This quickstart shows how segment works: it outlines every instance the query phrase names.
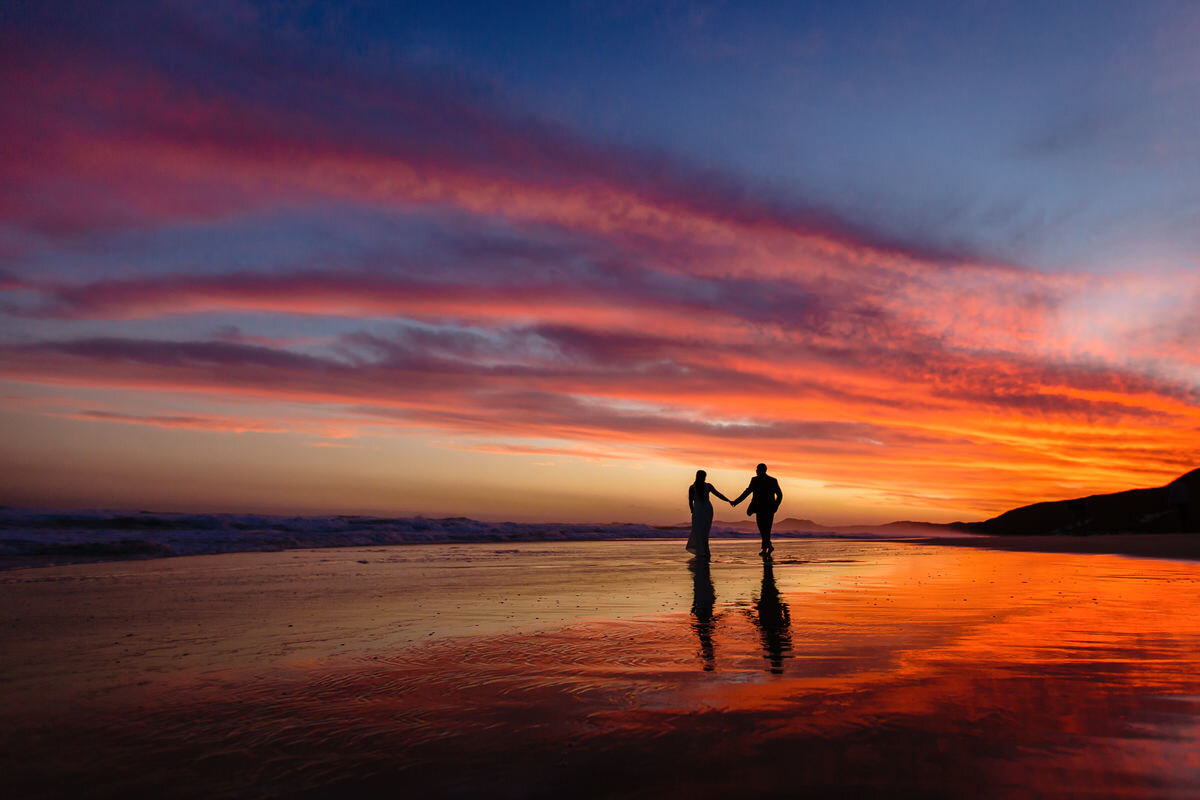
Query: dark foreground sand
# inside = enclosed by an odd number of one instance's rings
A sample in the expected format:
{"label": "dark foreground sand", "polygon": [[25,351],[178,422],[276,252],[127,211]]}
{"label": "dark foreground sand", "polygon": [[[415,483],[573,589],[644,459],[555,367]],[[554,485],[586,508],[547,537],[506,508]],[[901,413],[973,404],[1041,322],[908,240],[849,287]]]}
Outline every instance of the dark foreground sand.
{"label": "dark foreground sand", "polygon": [[689,564],[680,543],[628,542],[407,547],[242,554],[11,571],[0,576],[0,770],[11,797],[102,796],[672,797],[901,795],[930,796],[1200,796],[1200,566],[1189,562],[876,542],[782,541],[773,564],[757,559],[753,543],[715,542],[712,566]]}

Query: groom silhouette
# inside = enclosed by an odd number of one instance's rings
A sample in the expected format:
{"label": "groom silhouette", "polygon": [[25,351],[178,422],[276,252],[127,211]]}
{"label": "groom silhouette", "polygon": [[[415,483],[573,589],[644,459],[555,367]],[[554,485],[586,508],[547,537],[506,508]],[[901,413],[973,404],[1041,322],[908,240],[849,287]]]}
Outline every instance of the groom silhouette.
{"label": "groom silhouette", "polygon": [[761,555],[769,555],[774,550],[770,537],[774,516],[783,498],[783,494],[776,479],[766,474],[767,465],[759,463],[756,469],[756,475],[752,478],[748,487],[731,505],[735,506],[749,495],[753,495],[747,510],[747,516],[755,515],[762,542]]}

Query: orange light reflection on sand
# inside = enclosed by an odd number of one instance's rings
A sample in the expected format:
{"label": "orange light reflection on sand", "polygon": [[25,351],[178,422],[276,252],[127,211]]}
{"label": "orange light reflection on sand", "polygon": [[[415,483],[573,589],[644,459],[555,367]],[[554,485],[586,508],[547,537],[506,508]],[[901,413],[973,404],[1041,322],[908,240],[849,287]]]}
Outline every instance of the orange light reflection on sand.
{"label": "orange light reflection on sand", "polygon": [[[766,796],[826,788],[943,796],[1105,794],[1151,797],[1195,794],[1200,686],[1200,574],[1195,563],[1103,556],[1016,553],[859,541],[814,540],[782,543],[772,563],[756,558],[752,542],[722,542],[708,571],[686,563],[678,542],[494,544],[232,555],[47,570],[44,577],[16,575],[3,592],[39,599],[11,626],[19,652],[0,691],[20,695],[1,707],[22,777],[39,764],[77,782],[112,764],[160,763],[162,752],[224,753],[233,771],[206,769],[191,785],[222,789],[249,769],[268,788],[315,789],[328,780],[366,781],[385,774],[388,788],[487,791],[498,769],[515,780],[595,789],[580,777],[619,774],[597,794],[611,796],[621,782],[647,798],[742,790]],[[57,748],[19,734],[44,720],[52,697]],[[147,614],[144,602],[170,584],[169,613]],[[131,780],[153,783],[156,771],[131,769]],[[303,769],[319,752],[322,770]],[[179,771],[200,761],[175,759]]]}

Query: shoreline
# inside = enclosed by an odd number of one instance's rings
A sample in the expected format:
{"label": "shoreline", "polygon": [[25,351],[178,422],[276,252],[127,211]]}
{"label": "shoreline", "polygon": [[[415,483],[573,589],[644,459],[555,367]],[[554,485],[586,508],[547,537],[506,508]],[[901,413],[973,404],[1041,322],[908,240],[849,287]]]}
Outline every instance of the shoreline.
{"label": "shoreline", "polygon": [[[996,535],[964,534],[937,536],[888,537],[844,534],[814,535],[784,533],[773,536],[777,544],[808,541],[884,542],[903,544],[991,549],[1000,551],[1058,554],[1101,554],[1189,561],[1200,561],[1200,535],[1182,532],[1145,534],[1104,534]],[[305,545],[261,550],[257,549],[184,552],[144,549],[122,552],[101,545],[100,552],[89,552],[83,547],[76,552],[0,555],[0,574],[11,571],[99,564],[131,563],[219,555],[298,552],[308,550],[351,550],[370,546],[376,548],[398,548],[467,545],[503,546],[562,543],[583,544],[598,542],[672,541],[672,537],[640,537],[635,536],[589,539],[516,538],[505,540],[421,541],[389,543]],[[745,542],[757,539],[757,535],[721,535],[711,537],[714,542]],[[687,537],[678,538],[681,547]]]}
{"label": "shoreline", "polygon": [[986,549],[1014,552],[1029,552],[1058,554],[1109,555],[1189,561],[1200,561],[1200,535],[1184,533],[1052,535],[1010,535],[947,537],[927,537],[893,540],[902,543],[909,544]]}
{"label": "shoreline", "polygon": [[[687,529],[681,529],[673,535],[571,537],[534,535],[490,538],[435,539],[403,541],[361,541],[322,542],[318,539],[265,547],[255,542],[234,543],[222,542],[217,546],[198,540],[186,543],[186,548],[175,550],[167,543],[149,539],[109,541],[99,540],[62,545],[51,543],[12,540],[2,542],[18,552],[0,552],[0,573],[16,570],[113,563],[129,563],[217,555],[296,552],[308,550],[343,550],[361,548],[396,548],[476,545],[499,547],[563,543],[582,544],[601,542],[678,542],[681,549],[687,540]],[[817,534],[783,532],[773,536],[776,543],[791,541],[904,541],[902,537],[859,535],[837,533]],[[754,543],[760,539],[758,533],[723,532],[710,538],[714,541]]]}

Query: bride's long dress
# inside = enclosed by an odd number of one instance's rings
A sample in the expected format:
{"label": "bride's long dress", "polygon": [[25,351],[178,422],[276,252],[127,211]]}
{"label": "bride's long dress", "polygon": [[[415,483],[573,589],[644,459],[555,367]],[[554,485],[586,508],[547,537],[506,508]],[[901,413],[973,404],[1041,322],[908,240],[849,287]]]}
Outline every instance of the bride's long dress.
{"label": "bride's long dress", "polygon": [[693,501],[691,524],[691,532],[686,545],[686,550],[700,556],[708,557],[709,553],[709,536],[713,520],[714,513],[709,494],[713,490],[711,484],[693,485],[690,489]]}

